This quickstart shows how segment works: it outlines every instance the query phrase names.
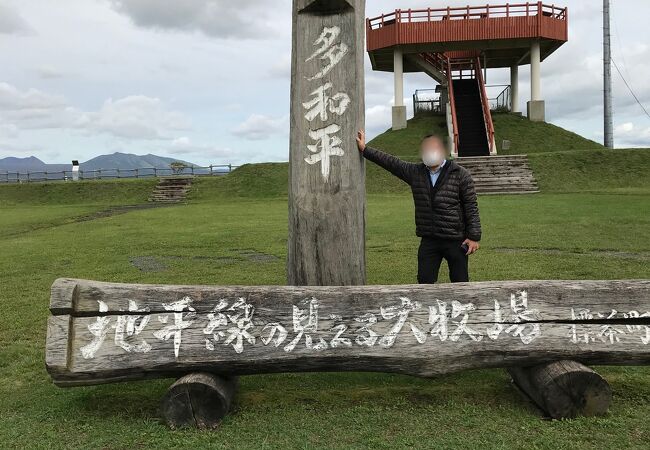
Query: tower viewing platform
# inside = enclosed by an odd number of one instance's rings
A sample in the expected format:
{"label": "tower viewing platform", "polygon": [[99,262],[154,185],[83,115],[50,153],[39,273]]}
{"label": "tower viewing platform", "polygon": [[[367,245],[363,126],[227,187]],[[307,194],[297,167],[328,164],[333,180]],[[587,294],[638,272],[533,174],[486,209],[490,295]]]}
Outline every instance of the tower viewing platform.
{"label": "tower viewing platform", "polygon": [[[417,9],[398,10],[372,18],[366,20],[367,48],[373,69],[380,71],[393,71],[393,48],[399,46],[403,53],[444,52],[463,50],[482,50],[486,68],[510,67],[514,64],[525,62],[530,54],[531,41],[539,41],[542,61],[568,40],[568,9],[539,2],[534,3]],[[404,72],[418,72],[422,70],[405,63]]]}

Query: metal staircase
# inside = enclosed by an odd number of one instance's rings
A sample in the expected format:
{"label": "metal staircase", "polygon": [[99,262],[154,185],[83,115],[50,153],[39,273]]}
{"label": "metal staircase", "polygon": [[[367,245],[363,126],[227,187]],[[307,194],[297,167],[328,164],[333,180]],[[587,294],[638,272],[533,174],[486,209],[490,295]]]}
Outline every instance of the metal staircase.
{"label": "metal staircase", "polygon": [[487,96],[479,55],[474,52],[450,52],[448,53],[420,53],[414,60],[422,70],[448,89],[450,114],[448,116],[450,136],[453,140],[453,154],[458,157],[496,155],[496,149],[493,124],[490,109],[490,102]]}

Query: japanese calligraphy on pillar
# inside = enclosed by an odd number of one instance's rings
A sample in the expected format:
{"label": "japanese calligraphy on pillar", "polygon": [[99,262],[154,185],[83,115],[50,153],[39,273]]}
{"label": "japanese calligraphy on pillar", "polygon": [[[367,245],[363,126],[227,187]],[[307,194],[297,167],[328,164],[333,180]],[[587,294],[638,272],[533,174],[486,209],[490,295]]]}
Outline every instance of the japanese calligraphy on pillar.
{"label": "japanese calligraphy on pillar", "polygon": [[[330,161],[333,156],[343,156],[345,151],[341,148],[342,140],[338,134],[342,127],[334,122],[328,125],[309,131],[309,137],[316,143],[306,146],[311,154],[305,158],[306,162],[311,165],[320,163],[321,173],[325,182],[329,180],[330,168]],[[318,118],[323,122],[327,122],[331,115],[343,116],[350,102],[350,98],[346,92],[331,93],[333,83],[320,81],[320,85],[311,93],[311,99],[302,104],[307,111],[304,118],[310,122]],[[317,58],[322,61],[322,66],[319,71],[307,80],[321,81],[335,66],[341,62],[349,50],[348,44],[338,41],[342,30],[337,26],[330,27],[324,27],[320,35],[314,42],[314,46],[318,48],[304,62]]]}
{"label": "japanese calligraphy on pillar", "polygon": [[365,179],[363,158],[356,149],[355,136],[358,129],[364,128],[364,74],[365,0],[294,0],[292,62],[289,205],[288,283],[292,285],[340,285],[365,284]]}

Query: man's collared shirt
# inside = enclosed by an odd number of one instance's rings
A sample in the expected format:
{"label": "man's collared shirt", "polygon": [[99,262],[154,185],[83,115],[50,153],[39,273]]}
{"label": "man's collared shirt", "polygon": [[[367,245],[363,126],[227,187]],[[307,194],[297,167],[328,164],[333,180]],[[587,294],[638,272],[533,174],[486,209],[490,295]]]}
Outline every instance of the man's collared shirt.
{"label": "man's collared shirt", "polygon": [[439,177],[440,173],[441,170],[446,163],[446,160],[442,160],[444,161],[434,170],[429,169],[429,174],[431,182],[432,187],[435,187],[435,185]]}

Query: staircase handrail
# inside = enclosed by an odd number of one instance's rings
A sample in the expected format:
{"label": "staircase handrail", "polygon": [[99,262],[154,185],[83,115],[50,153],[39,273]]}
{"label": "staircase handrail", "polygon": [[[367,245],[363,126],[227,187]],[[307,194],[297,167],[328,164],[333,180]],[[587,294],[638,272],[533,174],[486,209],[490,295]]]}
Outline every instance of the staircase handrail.
{"label": "staircase handrail", "polygon": [[480,89],[483,112],[484,117],[489,148],[491,154],[493,152],[494,132],[494,128],[491,116],[489,101],[488,99],[480,63],[480,58],[476,57],[474,62],[476,77],[478,81]]}
{"label": "staircase handrail", "polygon": [[439,53],[422,52],[418,55],[437,70],[442,73],[446,73],[447,69],[446,63],[448,59]]}
{"label": "staircase handrail", "polygon": [[459,148],[459,136],[457,120],[455,100],[453,84],[451,62],[449,58],[447,58],[447,68],[446,72],[447,76],[448,92],[450,104],[453,132],[454,153],[458,154]]}

